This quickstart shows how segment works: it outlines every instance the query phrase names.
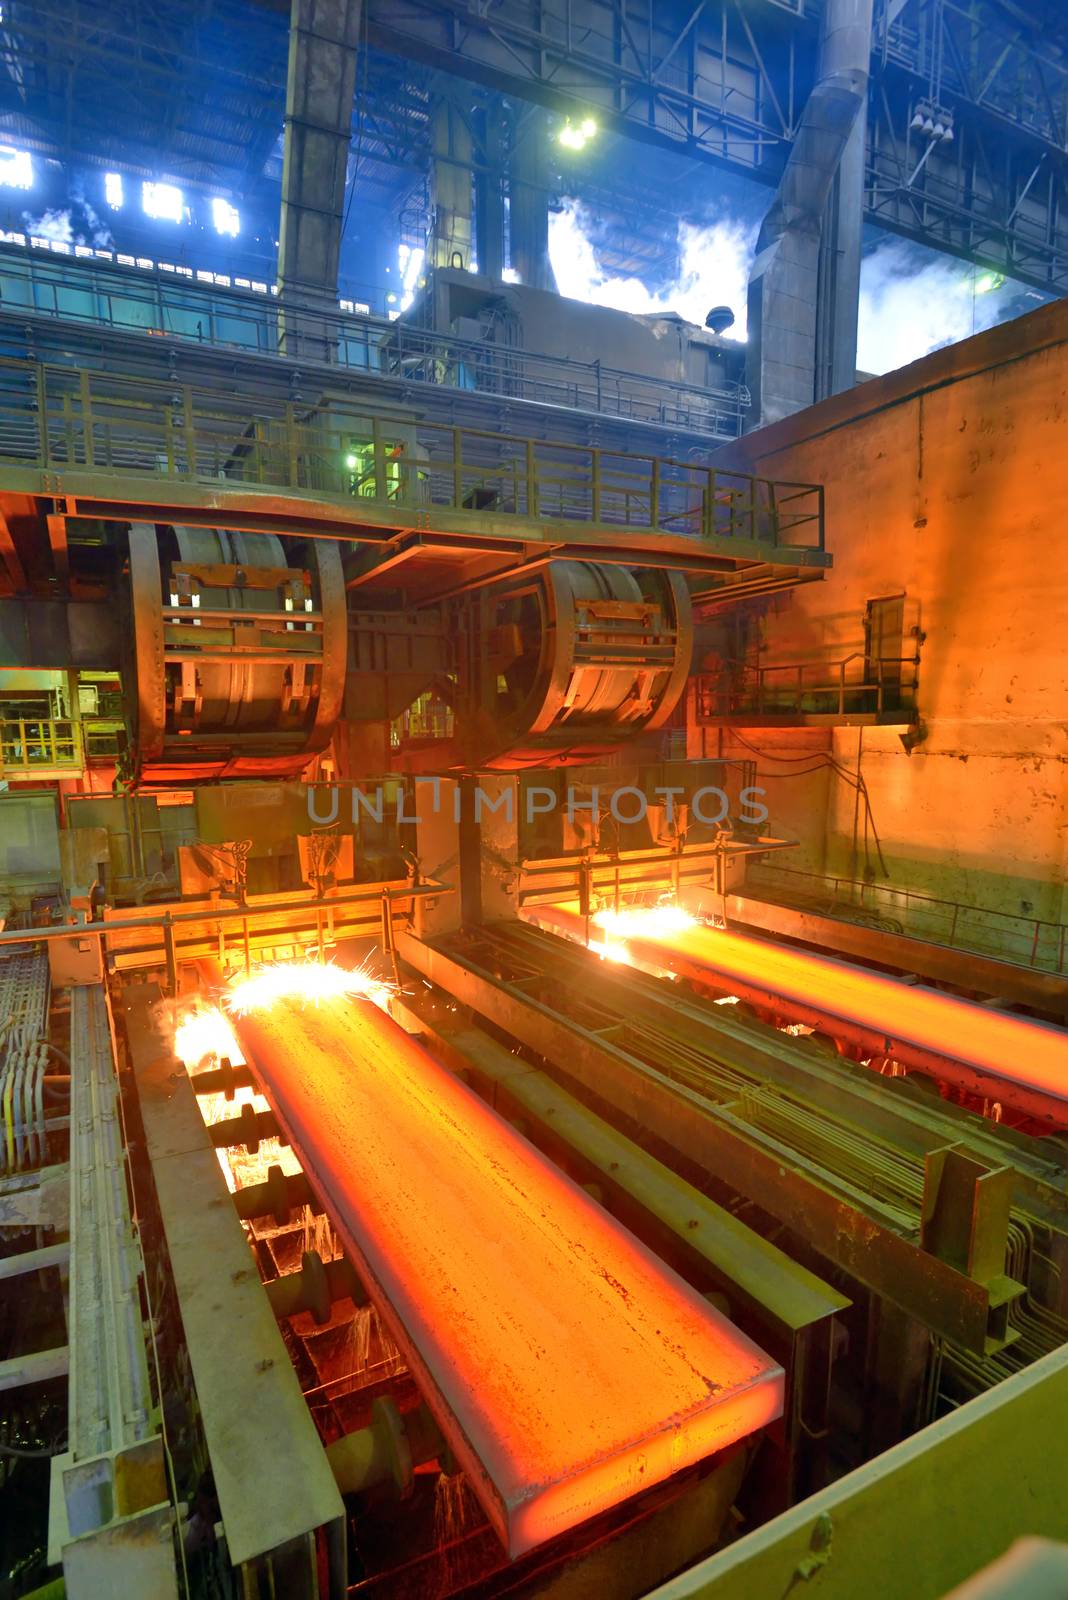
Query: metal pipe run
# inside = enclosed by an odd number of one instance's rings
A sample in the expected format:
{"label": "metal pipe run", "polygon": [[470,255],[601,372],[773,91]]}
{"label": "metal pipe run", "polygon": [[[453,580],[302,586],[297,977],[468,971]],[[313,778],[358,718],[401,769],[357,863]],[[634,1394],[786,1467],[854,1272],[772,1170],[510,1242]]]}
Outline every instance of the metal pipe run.
{"label": "metal pipe run", "polygon": [[[644,968],[682,977],[789,1015],[794,1020],[830,1032],[845,1032],[873,1056],[892,1059],[948,1080],[1058,1128],[1068,1127],[1068,1034],[1056,1027],[982,1007],[966,1000],[822,956],[651,911],[634,910],[593,920],[588,935],[610,954]],[[532,909],[528,920],[585,943],[587,924],[575,904]]]}
{"label": "metal pipe run", "polygon": [[372,1003],[346,994],[308,1004],[292,994],[243,1015],[236,995],[235,1029],[264,1091],[362,1280],[401,1349],[439,1426],[513,1558],[772,1422],[783,1410],[783,1371]]}

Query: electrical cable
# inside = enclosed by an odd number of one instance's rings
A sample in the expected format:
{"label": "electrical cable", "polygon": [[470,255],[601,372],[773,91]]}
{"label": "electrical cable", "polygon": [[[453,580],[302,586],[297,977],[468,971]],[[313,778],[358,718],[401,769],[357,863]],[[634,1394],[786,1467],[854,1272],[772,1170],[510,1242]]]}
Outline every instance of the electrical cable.
{"label": "electrical cable", "polygon": [[814,763],[803,771],[773,774],[758,771],[756,775],[763,778],[781,778],[802,777],[812,775],[822,767],[830,769],[860,796],[864,803],[865,815],[865,861],[869,859],[868,832],[869,824],[880,868],[885,876],[889,875],[876,826],[866,783],[862,776],[851,773],[826,752],[813,752],[811,756],[801,757],[779,757],[758,748],[733,729],[731,737],[762,760],[792,764],[808,760]]}

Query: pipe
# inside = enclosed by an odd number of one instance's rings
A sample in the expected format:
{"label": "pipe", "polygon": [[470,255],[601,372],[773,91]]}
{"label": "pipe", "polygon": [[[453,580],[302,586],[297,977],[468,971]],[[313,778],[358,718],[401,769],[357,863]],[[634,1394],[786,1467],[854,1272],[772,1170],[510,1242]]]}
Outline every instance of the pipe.
{"label": "pipe", "polygon": [[824,0],[817,80],[808,98],[775,196],[761,226],[748,289],[747,381],[753,397],[753,426],[774,422],[814,401],[820,239],[828,198],[854,125],[866,103],[871,40],[872,0]]}

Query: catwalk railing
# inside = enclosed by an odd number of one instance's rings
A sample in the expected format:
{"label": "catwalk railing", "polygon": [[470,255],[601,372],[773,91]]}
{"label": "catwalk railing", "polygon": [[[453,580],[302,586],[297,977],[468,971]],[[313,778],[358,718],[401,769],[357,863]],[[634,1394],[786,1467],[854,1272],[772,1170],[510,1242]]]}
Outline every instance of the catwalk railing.
{"label": "catwalk railing", "polygon": [[966,951],[970,950],[1021,965],[1062,973],[1068,972],[1068,927],[1063,923],[941,898],[902,886],[805,871],[774,862],[750,870],[750,889],[777,902],[814,910]]}
{"label": "catwalk railing", "polygon": [[243,393],[228,395],[179,382],[159,382],[34,361],[0,360],[0,463],[63,474],[81,471],[110,478],[130,474],[165,480],[295,490],[395,509],[405,522],[419,509],[445,508],[466,514],[655,529],[701,539],[735,539],[774,548],[823,550],[823,494],[817,485],[784,483],[661,456],[634,454],[417,420],[382,420],[357,403],[309,405]]}
{"label": "catwalk railing", "polygon": [[[714,389],[679,383],[594,362],[538,354],[488,341],[464,339],[363,313],[342,302],[338,313],[316,313],[315,321],[328,363],[344,370],[421,385],[450,388],[509,401],[533,402],[724,438],[738,437],[751,399],[744,383],[724,380]],[[232,288],[230,279],[208,272],[196,276],[209,282],[162,279],[154,261],[139,272],[95,261],[91,264],[56,258],[50,253],[0,248],[0,307],[94,327],[179,340],[207,348],[281,357],[278,304],[265,283]]]}

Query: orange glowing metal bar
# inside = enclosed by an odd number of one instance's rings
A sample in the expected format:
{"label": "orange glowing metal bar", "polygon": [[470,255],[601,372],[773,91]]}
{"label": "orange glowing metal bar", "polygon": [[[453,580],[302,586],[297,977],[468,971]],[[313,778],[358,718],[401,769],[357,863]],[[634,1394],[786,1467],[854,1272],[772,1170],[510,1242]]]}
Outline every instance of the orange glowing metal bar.
{"label": "orange glowing metal bar", "polygon": [[516,1556],[773,1421],[783,1410],[783,1373],[772,1361],[369,1001],[345,995],[306,1004],[291,994],[244,1014],[235,1006],[235,1025],[268,1098],[511,1556]]}
{"label": "orange glowing metal bar", "polygon": [[[910,984],[832,959],[701,924],[672,907],[597,914],[590,935],[637,964],[708,983],[748,998],[781,999],[799,1020],[837,1019],[858,1025],[883,1053],[938,1069],[1028,1111],[1036,1111],[1063,1126],[1068,1118],[1068,1034],[1054,1026],[998,1012],[938,991]],[[582,940],[586,926],[575,903],[536,909],[531,919]]]}

